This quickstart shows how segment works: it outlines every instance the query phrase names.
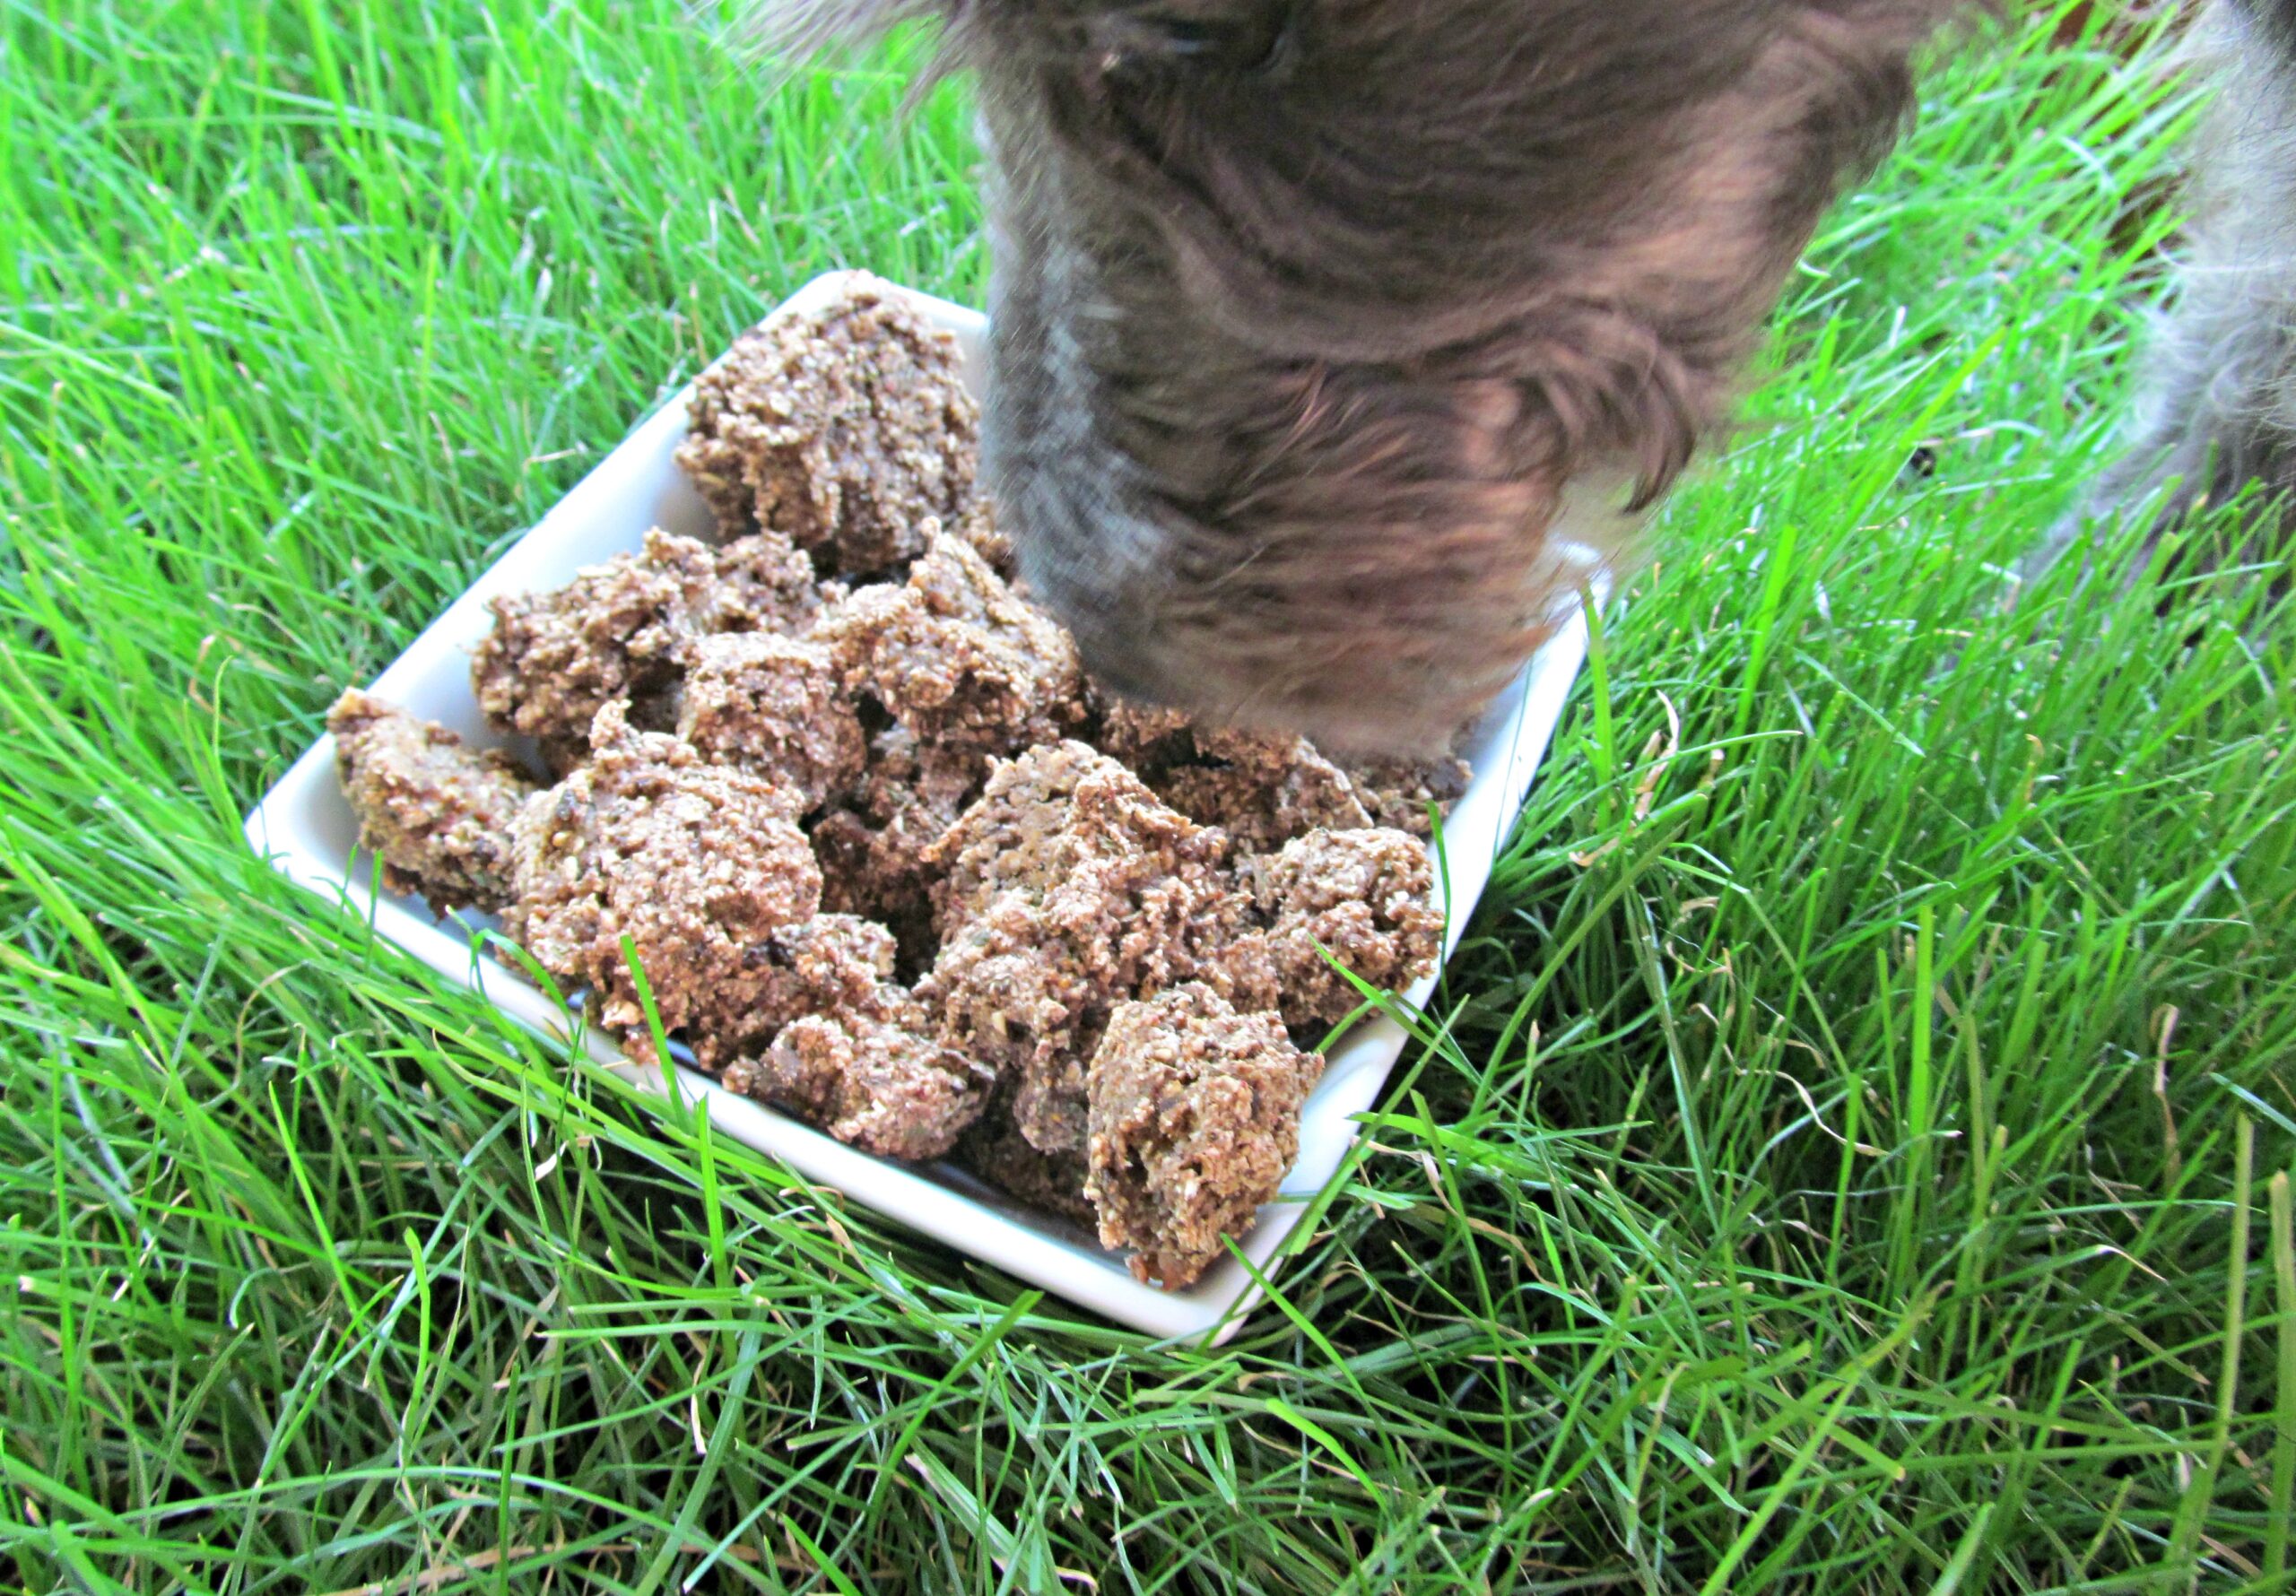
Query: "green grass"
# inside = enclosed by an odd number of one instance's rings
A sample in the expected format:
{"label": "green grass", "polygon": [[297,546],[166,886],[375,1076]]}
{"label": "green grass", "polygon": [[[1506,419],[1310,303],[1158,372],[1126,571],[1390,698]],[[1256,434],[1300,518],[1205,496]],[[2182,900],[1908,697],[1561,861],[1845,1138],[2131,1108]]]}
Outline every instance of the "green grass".
{"label": "green grass", "polygon": [[1219,1354],[1142,1343],[637,1106],[291,889],[244,853],[237,817],[315,732],[337,683],[369,677],[653,402],[792,284],[838,263],[973,297],[984,271],[961,88],[890,134],[901,82],[881,64],[803,80],[776,99],[668,1],[15,2],[0,32],[0,1540],[13,1588],[86,1590],[2166,1592],[2289,1590],[2296,1424],[2296,1108],[2286,1063],[2296,1043],[2296,623],[2257,574],[2170,578],[2171,604],[2050,580],[2008,611],[2013,557],[2104,456],[2168,215],[2144,212],[2191,107],[2106,48],[2029,24],[1940,68],[1913,139],[1829,224],[1779,320],[1780,355],[1740,435],[1669,507],[1652,566],[1617,603],[1524,826],[1425,1033],[1267,1309]]}

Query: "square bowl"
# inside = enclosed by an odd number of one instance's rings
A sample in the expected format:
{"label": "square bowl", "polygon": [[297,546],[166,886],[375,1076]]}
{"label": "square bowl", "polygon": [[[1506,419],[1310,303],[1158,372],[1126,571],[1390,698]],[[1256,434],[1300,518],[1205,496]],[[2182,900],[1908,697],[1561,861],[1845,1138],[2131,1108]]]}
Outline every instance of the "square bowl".
{"label": "square bowl", "polygon": [[[679,1064],[666,1071],[632,1063],[594,1029],[584,1035],[590,1058],[651,1092],[703,1103],[714,1129],[901,1223],[1104,1316],[1158,1337],[1227,1339],[1262,1295],[1251,1271],[1228,1257],[1188,1289],[1170,1293],[1139,1282],[1083,1229],[1017,1203],[951,1164],[912,1166],[864,1153]],[[488,603],[498,595],[563,585],[581,568],[637,549],[649,527],[711,540],[713,516],[673,461],[686,429],[691,386],[654,412],[485,572],[377,679],[371,690],[487,748],[507,742],[484,721],[469,683],[471,654],[491,628]],[[300,758],[247,818],[249,843],[287,876],[351,913],[446,977],[474,988],[525,1027],[561,1042],[574,1037],[573,1018],[515,970],[479,953],[473,940],[496,922],[475,913],[438,919],[420,899],[378,891],[370,862],[357,846],[357,822],[336,782],[333,738],[324,736]],[[1447,820],[1436,896],[1448,918],[1443,958],[1452,954],[1524,801],[1586,653],[1585,620],[1575,610],[1477,725],[1461,749],[1474,774]],[[1343,1037],[1301,1115],[1299,1157],[1278,1199],[1264,1207],[1239,1250],[1264,1273],[1315,1195],[1334,1175],[1407,1040],[1403,1027],[1376,1015]],[[959,341],[967,386],[979,394],[986,320],[978,312],[881,283]],[[856,274],[834,273],[806,284],[782,309],[801,315],[836,298]],[[1403,995],[1413,1007],[1424,1003],[1438,978],[1431,973]]]}

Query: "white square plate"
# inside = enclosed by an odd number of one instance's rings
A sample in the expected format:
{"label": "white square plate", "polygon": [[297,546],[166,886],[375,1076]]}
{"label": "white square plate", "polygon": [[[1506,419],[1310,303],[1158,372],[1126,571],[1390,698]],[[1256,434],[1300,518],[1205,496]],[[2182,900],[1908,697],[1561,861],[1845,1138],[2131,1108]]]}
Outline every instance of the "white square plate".
{"label": "white square plate", "polygon": [[[1227,1338],[1258,1299],[1259,1286],[1231,1257],[1187,1291],[1169,1293],[1135,1282],[1121,1262],[1068,1223],[1021,1207],[952,1167],[911,1167],[862,1153],[681,1067],[680,1094],[704,1102],[716,1129],[919,1231],[1110,1318],[1158,1336]],[[715,535],[710,514],[672,459],[685,432],[690,387],[648,419],[444,612],[375,682],[371,690],[487,747],[505,742],[483,722],[469,682],[470,653],[489,629],[488,601],[500,594],[561,586],[580,568],[638,548],[648,527],[707,538]],[[356,849],[357,824],[337,785],[332,739],[324,737],[300,759],[247,819],[251,845],[291,879],[371,921],[376,930],[447,977],[472,986],[524,1025],[558,1039],[571,1036],[570,1017],[517,973],[474,952],[472,936],[492,920],[469,915],[438,922],[419,899],[373,893],[371,863]],[[1492,709],[1465,750],[1474,777],[1446,822],[1447,958],[1478,899],[1551,738],[1586,648],[1584,620],[1575,613]],[[1352,1117],[1370,1107],[1407,1040],[1404,1029],[1382,1016],[1358,1027],[1335,1048],[1302,1116],[1300,1155],[1281,1199],[1265,1207],[1241,1250],[1263,1271],[1314,1195],[1337,1171],[1356,1132]],[[968,383],[978,390],[986,321],[978,312],[897,289],[961,343]],[[659,1094],[668,1090],[661,1071],[633,1065],[593,1030],[587,1044],[594,1060]],[[808,283],[785,307],[801,313],[837,294],[848,277],[840,273]],[[1433,990],[1431,974],[1405,994],[1415,1007]]]}

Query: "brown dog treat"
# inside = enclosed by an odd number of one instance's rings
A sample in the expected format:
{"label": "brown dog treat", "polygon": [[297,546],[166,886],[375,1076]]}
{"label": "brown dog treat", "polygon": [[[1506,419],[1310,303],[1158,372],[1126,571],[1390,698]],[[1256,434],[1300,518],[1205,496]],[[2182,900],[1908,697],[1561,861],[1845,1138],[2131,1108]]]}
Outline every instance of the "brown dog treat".
{"label": "brown dog treat", "polygon": [[1374,820],[1351,778],[1303,738],[1201,725],[1178,710],[1118,702],[1104,713],[1098,740],[1099,747],[1134,768],[1163,801],[1201,824],[1222,827],[1239,854],[1265,854],[1312,829],[1369,827]]}
{"label": "brown dog treat", "polygon": [[1319,946],[1372,987],[1398,992],[1432,968],[1440,952],[1443,918],[1430,902],[1434,876],[1424,842],[1390,828],[1339,831],[1318,830],[1288,843],[1279,853],[1243,862],[1239,879],[1253,898],[1264,932],[1235,938],[1217,956],[1224,987],[1254,997],[1262,996],[1272,975],[1286,1023],[1303,1028],[1341,1020],[1362,1001],[1355,989],[1323,958]]}
{"label": "brown dog treat", "polygon": [[676,456],[729,535],[761,527],[787,533],[826,575],[883,575],[923,551],[926,522],[957,526],[973,508],[979,412],[961,385],[959,351],[952,336],[933,329],[876,280],[862,278],[829,305],[808,315],[777,313],[738,340],[726,356],[698,379],[690,410],[691,434]]}
{"label": "brown dog treat", "polygon": [[745,772],[706,763],[682,741],[629,729],[622,705],[601,710],[593,732],[596,761],[526,802],[515,827],[517,900],[505,917],[508,933],[552,974],[593,986],[603,1023],[623,1036],[634,1056],[650,1058],[652,1043],[620,941],[631,937],[665,1030],[703,1034],[736,1028],[763,995],[773,973],[753,952],[775,930],[812,918],[818,906],[822,881],[811,848],[795,823],[795,795]]}
{"label": "brown dog treat", "polygon": [[969,545],[1002,577],[1011,583],[1015,572],[1015,548],[1009,535],[1001,529],[993,501],[984,493],[976,498],[971,506],[948,530]]}
{"label": "brown dog treat", "polygon": [[727,1089],[775,1105],[867,1151],[908,1159],[939,1158],[982,1112],[994,1076],[932,1038],[925,1011],[893,980],[894,941],[885,927],[848,915],[823,915],[774,932],[761,953],[768,974],[755,1003],[735,1023],[717,1028],[696,1051],[705,1068],[726,1058],[721,1080]]}
{"label": "brown dog treat", "polygon": [[1030,1143],[1048,1153],[1078,1148],[1084,1139],[1084,1061],[1113,1005],[1193,977],[1242,925],[1249,906],[1216,866],[1225,838],[1164,806],[1128,770],[1078,742],[1036,749],[994,771],[981,796],[926,854],[926,868],[942,873],[934,890],[944,944],[918,994],[939,1013],[944,1035],[959,1048],[1014,1079],[1013,1116]]}
{"label": "brown dog treat", "polygon": [[1325,1067],[1321,1054],[1299,1052],[1273,1013],[1239,1014],[1207,986],[1191,984],[1114,1009],[1091,1064],[1087,1195],[1096,1209],[1102,1245],[1135,1250],[1128,1264],[1135,1278],[1175,1290],[1188,1286],[1223,1254],[1222,1237],[1246,1234],[1261,1206],[1274,1197],[1297,1155],[1300,1110]]}
{"label": "brown dog treat", "polygon": [[1193,717],[1181,709],[1112,698],[1105,710],[1096,745],[1104,752],[1119,760],[1146,780],[1160,776],[1174,767],[1192,762],[1196,757]]}
{"label": "brown dog treat", "polygon": [[457,734],[365,692],[352,689],[342,695],[328,715],[343,790],[359,820],[360,846],[378,857],[385,886],[395,893],[421,895],[440,915],[467,906],[497,913],[512,898],[511,828],[533,786],[508,755],[469,748]]}
{"label": "brown dog treat", "polygon": [[865,735],[826,648],[767,632],[712,636],[697,641],[685,679],[677,733],[708,760],[743,768],[799,794],[803,810],[813,811],[859,778],[865,766]]}
{"label": "brown dog treat", "polygon": [[930,964],[935,943],[922,855],[979,792],[987,773],[988,759],[977,751],[922,746],[898,724],[871,739],[867,762],[860,777],[812,829],[825,880],[825,903],[833,909],[877,919],[893,928],[910,968]]}
{"label": "brown dog treat", "polygon": [[716,550],[713,564],[716,585],[706,618],[709,632],[763,632],[800,637],[813,625],[825,604],[843,599],[844,590],[839,584],[817,582],[810,559],[782,533],[768,531],[739,538]]}
{"label": "brown dog treat", "polygon": [[1048,1154],[1037,1149],[1022,1134],[1012,1114],[1012,1088],[1001,1084],[982,1115],[960,1140],[954,1152],[957,1162],[1027,1206],[1052,1212],[1091,1230],[1097,1227],[1097,1215],[1083,1190],[1089,1169],[1082,1147]]}
{"label": "brown dog treat", "polygon": [[692,1037],[697,1063],[707,1071],[731,1070],[741,1057],[760,1053],[782,1028],[804,1016],[826,1013],[891,1017],[910,1000],[895,984],[895,942],[888,928],[871,920],[839,913],[820,913],[807,920],[781,926],[745,952],[746,1006],[720,1011],[709,1029]]}
{"label": "brown dog treat", "polygon": [[760,1058],[739,1060],[726,1071],[726,1086],[784,1108],[861,1150],[905,1160],[931,1159],[946,1154],[986,1105],[994,1076],[956,1052],[920,1033],[926,1028],[921,1011],[887,1019],[851,1012],[803,1016],[783,1028]]}
{"label": "brown dog treat", "polygon": [[869,691],[920,742],[1004,753],[1057,740],[1087,719],[1085,688],[1074,642],[1059,627],[1016,596],[971,546],[954,537],[936,534],[902,586],[865,587],[822,620],[813,636],[831,648],[855,690]]}
{"label": "brown dog treat", "polygon": [[1426,759],[1372,761],[1344,767],[1357,795],[1370,812],[1374,824],[1428,839],[1432,834],[1429,809],[1446,816],[1473,778],[1471,767],[1464,759],[1446,755]]}
{"label": "brown dog treat", "polygon": [[830,1011],[877,1013],[906,1002],[906,995],[893,987],[896,946],[890,931],[882,924],[848,915],[822,913],[809,920],[775,932],[770,941],[777,977],[770,1005],[780,1015],[776,1026],[804,1013]]}
{"label": "brown dog treat", "polygon": [[1171,806],[1205,824],[1222,827],[1239,854],[1263,854],[1318,828],[1336,830],[1370,827],[1373,820],[1348,777],[1302,738],[1199,728],[1195,734],[1198,762],[1172,769],[1153,785]]}
{"label": "brown dog treat", "polygon": [[[719,551],[658,530],[648,532],[642,551],[587,568],[559,591],[502,596],[491,602],[495,627],[473,655],[473,684],[482,707],[496,725],[539,738],[561,750],[583,745],[598,710],[614,699],[660,705],[673,691],[699,638],[721,630],[800,629],[812,622],[819,594],[768,538],[749,540]],[[642,708],[632,712],[641,724],[658,719]],[[676,717],[673,704],[663,724]]]}

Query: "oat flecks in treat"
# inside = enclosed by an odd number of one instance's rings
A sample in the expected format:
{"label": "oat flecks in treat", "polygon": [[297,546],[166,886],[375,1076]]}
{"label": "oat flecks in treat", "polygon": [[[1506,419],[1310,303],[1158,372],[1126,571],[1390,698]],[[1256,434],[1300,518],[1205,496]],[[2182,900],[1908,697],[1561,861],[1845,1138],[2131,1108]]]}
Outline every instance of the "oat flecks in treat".
{"label": "oat flecks in treat", "polygon": [[1404,831],[1377,828],[1340,831],[1317,830],[1292,841],[1276,854],[1244,861],[1239,879],[1252,895],[1265,931],[1233,940],[1219,957],[1226,984],[1257,997],[1272,977],[1285,1022],[1302,1028],[1341,1020],[1361,1002],[1359,993],[1322,956],[1318,945],[1375,989],[1401,990],[1433,968],[1440,950],[1443,918],[1430,902],[1433,872],[1425,843]]}
{"label": "oat flecks in treat", "polygon": [[706,1068],[720,1052],[733,1052],[721,1077],[726,1089],[780,1106],[864,1150],[909,1160],[940,1157],[980,1115],[994,1075],[935,1039],[924,1010],[892,980],[895,944],[887,928],[853,916],[827,914],[775,932],[764,952],[773,975],[742,1024],[749,1038],[724,1029],[712,1037],[711,1051],[697,1050]]}
{"label": "oat flecks in treat", "polygon": [[1301,737],[1198,725],[1182,711],[1119,702],[1107,710],[1098,741],[1102,749],[1137,770],[1150,787],[1174,808],[1202,824],[1221,826],[1239,854],[1267,853],[1311,829],[1369,827],[1374,820],[1349,776]]}
{"label": "oat flecks in treat", "polygon": [[684,681],[677,733],[707,759],[745,768],[800,794],[802,810],[811,812],[855,783],[864,770],[865,734],[828,651],[817,645],[765,632],[712,636],[697,642]]}
{"label": "oat flecks in treat", "polygon": [[1100,750],[1147,779],[1195,759],[1194,718],[1185,710],[1114,698],[1108,704],[1096,742]]}
{"label": "oat flecks in treat", "polygon": [[804,1016],[783,1028],[760,1058],[739,1060],[726,1071],[726,1086],[792,1112],[840,1141],[874,1154],[908,1160],[931,1159],[946,1154],[983,1110],[994,1079],[991,1073],[929,1036],[921,1011],[885,1016],[853,1011]]}
{"label": "oat flecks in treat", "polygon": [[770,941],[776,978],[769,1005],[778,1015],[776,1026],[805,1013],[831,1011],[881,1011],[907,1000],[894,986],[896,946],[887,927],[859,916],[827,912],[776,932]]}
{"label": "oat flecks in treat", "polygon": [[916,968],[930,963],[935,944],[922,856],[978,794],[987,774],[988,758],[974,750],[920,745],[907,730],[895,724],[874,737],[862,776],[812,828],[815,849],[823,868],[827,906],[884,922],[898,934],[903,957]]}
{"label": "oat flecks in treat", "polygon": [[813,635],[831,648],[856,690],[870,692],[920,742],[1006,754],[1062,738],[1089,716],[1086,691],[1074,643],[1057,624],[1014,594],[976,551],[959,538],[936,533],[904,585],[865,587],[823,618]]}
{"label": "oat flecks in treat", "polygon": [[495,913],[513,897],[511,828],[533,786],[513,761],[500,751],[472,750],[457,734],[365,692],[352,689],[342,695],[328,715],[343,789],[360,823],[360,845],[380,859],[384,885],[395,893],[419,893],[439,915],[467,906]]}
{"label": "oat flecks in treat", "polygon": [[921,552],[926,523],[958,526],[973,510],[978,459],[978,411],[962,386],[958,346],[876,279],[857,276],[836,299],[811,313],[778,312],[740,339],[697,383],[690,409],[691,433],[676,456],[730,535],[758,526],[782,531],[809,552],[824,575],[881,576]]}
{"label": "oat flecks in treat", "polygon": [[1240,854],[1262,854],[1317,828],[1338,830],[1369,827],[1373,820],[1346,776],[1303,739],[1229,730],[1198,729],[1194,737],[1200,763],[1172,769],[1157,787],[1169,803],[1203,823],[1222,826]]}
{"label": "oat flecks in treat", "polygon": [[1444,815],[1465,793],[1473,774],[1466,761],[1455,756],[1444,755],[1424,759],[1392,759],[1363,762],[1344,768],[1376,825],[1405,831],[1422,839],[1432,836],[1430,810]]}
{"label": "oat flecks in treat", "polygon": [[713,560],[716,584],[707,617],[710,632],[766,632],[800,636],[813,625],[824,605],[843,599],[845,591],[841,584],[817,582],[810,559],[782,533],[768,531],[738,538],[717,549]]}
{"label": "oat flecks in treat", "polygon": [[472,674],[476,697],[492,724],[552,743],[554,764],[578,759],[597,712],[611,701],[627,699],[643,705],[669,701],[699,638],[719,631],[802,629],[812,624],[820,602],[809,576],[789,565],[792,552],[773,539],[747,540],[722,550],[657,530],[647,533],[642,550],[583,570],[563,589],[499,597],[491,603],[494,628],[474,654]]}
{"label": "oat flecks in treat", "polygon": [[895,983],[895,941],[887,927],[860,916],[825,911],[810,919],[779,928],[747,953],[745,969],[752,978],[748,1006],[691,1039],[698,1064],[708,1071],[732,1071],[743,1056],[757,1054],[784,1026],[810,1014],[852,1012],[889,1019],[911,1000]]}
{"label": "oat flecks in treat", "polygon": [[1013,1117],[1030,1143],[1048,1153],[1080,1147],[1084,1136],[1084,1061],[1111,1007],[1196,976],[1242,926],[1249,906],[1218,867],[1225,838],[1169,809],[1119,764],[1074,742],[1035,749],[994,771],[982,795],[927,853],[944,943],[920,993],[954,1045],[1014,1080]]}
{"label": "oat flecks in treat", "polygon": [[1323,1057],[1298,1050],[1274,1013],[1239,1014],[1207,986],[1190,983],[1145,1001],[1120,1003],[1112,1013],[1090,1067],[1089,1197],[1095,1206],[1103,1245],[1135,1249],[1128,1264],[1136,1279],[1177,1290],[1194,1283],[1223,1253],[1222,1237],[1246,1234],[1296,1158],[1300,1107],[1323,1071]]}
{"label": "oat flecks in treat", "polygon": [[1009,583],[1014,579],[1016,550],[1010,537],[1000,526],[993,500],[984,493],[976,499],[970,509],[948,529],[970,546],[1002,577]]}
{"label": "oat flecks in treat", "polygon": [[796,823],[795,794],[744,771],[708,763],[677,738],[630,730],[622,706],[612,703],[600,712],[593,733],[595,761],[527,802],[515,828],[517,897],[506,917],[507,932],[554,976],[589,984],[598,995],[600,1018],[641,1061],[653,1054],[645,1016],[620,942],[631,936],[665,1030],[707,1034],[737,1028],[774,975],[753,953],[777,929],[807,920],[818,908],[822,880],[810,846]]}

